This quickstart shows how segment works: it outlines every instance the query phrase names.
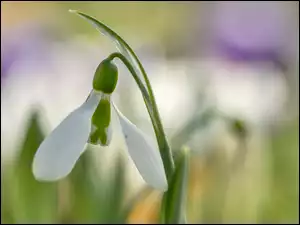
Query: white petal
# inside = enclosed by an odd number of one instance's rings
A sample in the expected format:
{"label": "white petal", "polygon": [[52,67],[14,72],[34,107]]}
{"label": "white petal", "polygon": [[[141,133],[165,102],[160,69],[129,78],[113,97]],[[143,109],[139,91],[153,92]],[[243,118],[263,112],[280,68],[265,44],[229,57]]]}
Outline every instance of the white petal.
{"label": "white petal", "polygon": [[66,176],[70,173],[79,157],[84,152],[85,146],[89,136],[91,125],[91,118],[101,97],[94,93],[92,93],[86,102],[67,116],[45,139],[40,146],[35,155],[32,168],[34,176],[37,180],[48,181],[54,181],[62,178]]}
{"label": "white petal", "polygon": [[163,164],[160,154],[158,149],[156,149],[152,146],[150,141],[148,137],[125,117],[117,108],[114,104],[112,104],[117,113],[122,129],[125,138],[129,153],[137,168],[143,178],[147,183],[155,188],[159,189],[163,191],[167,191],[168,185]]}

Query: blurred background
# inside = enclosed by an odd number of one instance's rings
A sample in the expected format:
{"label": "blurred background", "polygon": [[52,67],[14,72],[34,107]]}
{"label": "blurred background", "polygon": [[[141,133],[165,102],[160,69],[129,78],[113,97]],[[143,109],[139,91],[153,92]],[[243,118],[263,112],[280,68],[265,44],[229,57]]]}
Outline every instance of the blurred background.
{"label": "blurred background", "polygon": [[[39,183],[32,177],[31,166],[33,156],[40,143],[62,119],[84,101],[89,94],[95,69],[104,58],[117,50],[112,41],[102,35],[88,23],[74,14],[69,14],[68,9],[77,9],[90,15],[109,26],[128,42],[138,55],[151,81],[166,132],[174,151],[185,145],[192,150],[188,187],[187,218],[188,223],[299,223],[299,217],[299,8],[299,1],[275,2],[205,2],[12,2],[1,1],[1,223],[154,223],[158,221],[161,194],[147,186],[141,178],[129,156],[118,127],[114,130],[112,146],[107,147],[89,146],[67,178],[55,183]],[[125,115],[154,140],[153,129],[140,92],[129,73],[121,62],[117,61],[120,77],[113,99]]]}

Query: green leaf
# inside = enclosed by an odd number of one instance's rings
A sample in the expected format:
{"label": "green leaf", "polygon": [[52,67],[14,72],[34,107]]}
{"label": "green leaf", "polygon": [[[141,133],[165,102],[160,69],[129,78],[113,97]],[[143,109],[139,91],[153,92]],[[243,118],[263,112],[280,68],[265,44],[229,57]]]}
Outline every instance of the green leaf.
{"label": "green leaf", "polygon": [[12,199],[11,198],[11,194],[12,186],[10,180],[12,176],[11,177],[10,171],[11,173],[9,166],[3,162],[1,162],[1,224],[13,224],[15,223],[14,219]]}
{"label": "green leaf", "polygon": [[25,138],[21,148],[19,156],[14,167],[13,178],[11,185],[13,187],[12,192],[14,208],[16,211],[18,222],[27,223],[27,222],[34,223],[55,222],[57,202],[56,185],[51,183],[41,183],[35,180],[31,169],[34,155],[45,136],[41,128],[39,121],[39,115],[37,110],[34,110],[31,114],[28,123],[27,131],[25,131]]}
{"label": "green leaf", "polygon": [[162,207],[163,213],[162,211],[163,217],[162,216],[163,223],[172,224],[170,223],[178,224],[182,224],[185,220],[185,215],[186,201],[188,189],[188,185],[189,163],[189,149],[185,147],[181,151],[177,158],[175,163],[176,169],[173,175],[170,183],[168,192],[164,196]]}

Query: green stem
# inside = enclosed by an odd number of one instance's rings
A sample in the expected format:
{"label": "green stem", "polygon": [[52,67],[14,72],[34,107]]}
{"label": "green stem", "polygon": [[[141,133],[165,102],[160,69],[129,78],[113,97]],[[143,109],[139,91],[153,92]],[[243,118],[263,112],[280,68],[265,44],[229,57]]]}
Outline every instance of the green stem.
{"label": "green stem", "polygon": [[161,142],[161,146],[164,146],[162,153],[161,151],[162,157],[167,158],[165,168],[166,166],[166,171],[168,180],[168,182],[171,177],[175,169],[172,153],[172,151],[167,140],[161,120],[157,106],[152,88],[150,82],[146,73],[142,65],[138,59],[134,52],[132,52],[132,54],[138,63],[140,69],[142,73],[146,83],[152,103],[153,110],[156,117],[157,123],[158,128],[162,136]]}
{"label": "green stem", "polygon": [[[149,114],[152,122],[154,126],[154,129],[160,150],[160,152],[164,165],[166,171],[166,175],[169,182],[174,170],[174,163],[172,153],[167,140],[161,121],[154,96],[151,87],[149,80],[145,78],[147,86],[148,93],[144,85],[140,79],[138,75],[127,58],[120,53],[116,52],[111,54],[108,59],[112,60],[115,58],[119,58],[125,65],[131,73],[140,89],[143,95],[144,100]],[[143,69],[143,74],[146,74],[144,70]],[[141,68],[143,66],[139,65]],[[146,77],[148,75],[143,75]]]}
{"label": "green stem", "polygon": [[[137,74],[133,68],[130,63],[126,58],[126,57],[121,54],[122,53],[116,52],[114,53],[113,53],[106,59],[113,60],[115,58],[119,58],[125,65],[131,73],[137,84],[141,91],[143,95],[143,97],[145,101],[146,105],[151,105],[151,101],[148,93],[145,87]],[[152,112],[151,113],[152,115]]]}

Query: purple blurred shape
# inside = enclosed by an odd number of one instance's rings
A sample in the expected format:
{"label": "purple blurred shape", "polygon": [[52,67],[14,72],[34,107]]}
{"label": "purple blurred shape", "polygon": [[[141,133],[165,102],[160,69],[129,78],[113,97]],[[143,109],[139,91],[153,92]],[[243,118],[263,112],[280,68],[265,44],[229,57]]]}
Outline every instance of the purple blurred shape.
{"label": "purple blurred shape", "polygon": [[266,1],[238,2],[225,1],[223,2],[217,2],[214,15],[214,32],[216,48],[218,53],[233,60],[242,61],[271,61],[281,68],[285,67],[282,59],[283,51],[285,51],[290,38],[291,33],[290,18],[287,13],[288,12],[285,3],[281,2],[264,2]]}
{"label": "purple blurred shape", "polygon": [[40,64],[43,63],[47,64],[47,61],[49,61],[49,58],[47,54],[48,50],[49,40],[50,42],[49,36],[47,36],[45,31],[38,26],[21,26],[23,27],[10,30],[7,32],[3,32],[1,36],[1,86],[5,82],[5,78],[10,75],[9,71],[15,62],[26,60],[35,61]]}
{"label": "purple blurred shape", "polygon": [[281,53],[280,51],[272,50],[268,51],[262,50],[254,50],[244,49],[237,46],[233,44],[220,40],[218,43],[218,51],[222,53],[219,53],[226,58],[233,61],[248,62],[272,62],[275,66],[283,71],[285,71],[287,66],[285,61],[283,57],[282,58]]}

